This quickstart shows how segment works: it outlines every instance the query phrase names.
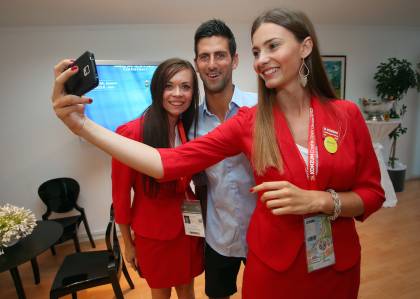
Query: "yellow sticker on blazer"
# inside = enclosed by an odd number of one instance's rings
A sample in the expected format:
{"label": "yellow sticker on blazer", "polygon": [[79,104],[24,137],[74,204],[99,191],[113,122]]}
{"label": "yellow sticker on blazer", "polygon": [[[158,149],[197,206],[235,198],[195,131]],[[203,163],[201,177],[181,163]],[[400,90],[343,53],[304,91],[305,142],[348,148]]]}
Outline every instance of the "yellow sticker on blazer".
{"label": "yellow sticker on blazer", "polygon": [[327,136],[324,140],[324,146],[327,151],[332,154],[336,153],[338,149],[338,145],[336,140],[332,137],[331,136]]}

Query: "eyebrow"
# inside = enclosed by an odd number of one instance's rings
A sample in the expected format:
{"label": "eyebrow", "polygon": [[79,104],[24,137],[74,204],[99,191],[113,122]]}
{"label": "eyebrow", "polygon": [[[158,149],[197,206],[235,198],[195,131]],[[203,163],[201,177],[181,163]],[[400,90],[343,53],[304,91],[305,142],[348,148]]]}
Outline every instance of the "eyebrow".
{"label": "eyebrow", "polygon": [[197,56],[206,55],[217,54],[221,54],[221,53],[225,54],[230,52],[227,50],[218,50],[213,52],[208,51],[210,52],[204,52],[200,53],[199,52]]}
{"label": "eyebrow", "polygon": [[[187,80],[186,81],[182,81],[177,84],[186,84],[190,85],[193,84],[193,83]],[[172,80],[171,78],[166,84],[168,85],[169,84],[175,84]]]}

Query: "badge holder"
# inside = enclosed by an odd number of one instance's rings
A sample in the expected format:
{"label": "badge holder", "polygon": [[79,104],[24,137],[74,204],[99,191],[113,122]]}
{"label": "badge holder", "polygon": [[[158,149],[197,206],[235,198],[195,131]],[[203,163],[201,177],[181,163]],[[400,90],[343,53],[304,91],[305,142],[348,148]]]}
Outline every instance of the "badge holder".
{"label": "badge holder", "polygon": [[205,237],[205,232],[204,228],[203,217],[201,208],[200,201],[196,200],[190,200],[186,192],[186,198],[182,205],[182,211],[185,234],[191,236],[201,237]]}
{"label": "badge holder", "polygon": [[332,236],[331,224],[326,215],[316,215],[315,216],[304,218],[305,241],[308,271],[310,274],[310,272],[324,268],[331,265],[335,264],[335,257]]}

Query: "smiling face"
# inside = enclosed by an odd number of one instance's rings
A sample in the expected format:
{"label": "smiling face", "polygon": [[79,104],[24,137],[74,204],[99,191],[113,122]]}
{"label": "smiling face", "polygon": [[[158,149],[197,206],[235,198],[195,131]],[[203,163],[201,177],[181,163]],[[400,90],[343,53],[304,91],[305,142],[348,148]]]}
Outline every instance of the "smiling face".
{"label": "smiling face", "polygon": [[238,59],[236,54],[232,57],[229,51],[229,44],[227,38],[219,36],[213,36],[200,39],[197,45],[197,56],[195,60],[196,68],[203,82],[206,92],[220,93],[228,86],[232,84],[232,71],[236,68]]}
{"label": "smiling face", "polygon": [[192,101],[193,93],[193,76],[190,69],[182,69],[169,79],[165,86],[163,94],[163,107],[166,111],[168,113],[168,117],[176,121],[178,119],[179,115],[186,111],[190,105]]}
{"label": "smiling face", "polygon": [[302,63],[302,59],[308,56],[312,48],[312,42],[308,36],[302,43],[297,40],[292,32],[281,26],[271,23],[263,23],[254,33],[252,38],[254,61],[254,68],[256,72],[264,81],[267,88],[276,89],[287,89],[289,86],[299,84],[298,77],[300,67]]}

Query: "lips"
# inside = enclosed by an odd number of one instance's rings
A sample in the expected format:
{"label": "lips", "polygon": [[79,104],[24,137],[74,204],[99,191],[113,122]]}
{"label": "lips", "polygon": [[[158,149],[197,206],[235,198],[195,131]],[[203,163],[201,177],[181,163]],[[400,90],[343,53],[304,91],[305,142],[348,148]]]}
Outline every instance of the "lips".
{"label": "lips", "polygon": [[269,76],[277,72],[280,69],[277,67],[271,67],[273,68],[263,69],[265,70],[261,71],[261,74],[265,76]]}
{"label": "lips", "polygon": [[177,101],[169,101],[167,102],[173,106],[174,106],[178,107],[181,106],[185,104],[185,102]]}
{"label": "lips", "polygon": [[208,72],[207,77],[211,79],[215,79],[219,77],[220,73],[209,73]]}

